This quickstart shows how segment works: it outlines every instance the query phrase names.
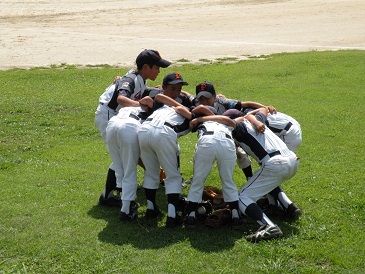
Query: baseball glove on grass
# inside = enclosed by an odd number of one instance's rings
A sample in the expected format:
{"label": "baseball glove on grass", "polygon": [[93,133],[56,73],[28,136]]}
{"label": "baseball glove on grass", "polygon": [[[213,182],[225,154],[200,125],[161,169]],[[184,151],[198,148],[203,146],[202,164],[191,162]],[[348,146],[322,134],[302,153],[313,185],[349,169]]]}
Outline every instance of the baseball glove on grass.
{"label": "baseball glove on grass", "polygon": [[206,218],[205,225],[211,228],[219,228],[228,224],[230,224],[229,223],[231,219],[231,213],[229,209],[225,208],[224,209],[220,209],[216,210]]}
{"label": "baseball glove on grass", "polygon": [[213,209],[221,209],[227,207],[227,205],[224,201],[223,196],[221,190],[216,187],[212,186],[206,186],[204,187],[203,196],[203,200],[208,201],[212,204]]}

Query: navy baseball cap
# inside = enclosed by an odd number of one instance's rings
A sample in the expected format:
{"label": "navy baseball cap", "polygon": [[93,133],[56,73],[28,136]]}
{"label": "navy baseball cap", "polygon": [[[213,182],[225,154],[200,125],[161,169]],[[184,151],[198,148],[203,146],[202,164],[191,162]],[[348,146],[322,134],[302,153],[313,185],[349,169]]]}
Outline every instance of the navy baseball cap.
{"label": "navy baseball cap", "polygon": [[231,119],[236,119],[236,118],[244,116],[244,115],[240,110],[234,109],[229,109],[227,110],[221,115],[229,117]]}
{"label": "navy baseball cap", "polygon": [[145,64],[151,65],[155,65],[164,68],[166,68],[172,63],[168,61],[161,58],[161,56],[159,52],[155,50],[148,50],[146,49],[139,54],[136,59],[136,63],[138,67],[142,67]]}
{"label": "navy baseball cap", "polygon": [[213,84],[209,82],[202,82],[196,86],[196,98],[199,100],[200,97],[202,96],[209,99],[210,98],[214,95],[216,94]]}
{"label": "navy baseball cap", "polygon": [[188,83],[184,81],[181,75],[177,72],[173,72],[166,75],[163,79],[163,85],[174,84],[182,83],[182,85],[188,85]]}

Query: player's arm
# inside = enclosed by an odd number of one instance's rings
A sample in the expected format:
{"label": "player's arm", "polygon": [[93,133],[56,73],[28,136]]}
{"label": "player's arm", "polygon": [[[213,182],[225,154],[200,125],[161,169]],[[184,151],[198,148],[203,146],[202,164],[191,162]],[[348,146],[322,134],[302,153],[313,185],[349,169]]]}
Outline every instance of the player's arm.
{"label": "player's arm", "polygon": [[[249,113],[243,117],[245,119],[251,123],[255,129],[257,133],[262,133],[264,132],[266,128],[265,125],[265,121],[268,111],[266,108],[261,108],[263,109],[261,113],[261,111],[256,113],[257,114],[252,114],[252,112]],[[260,118],[261,121],[258,120],[257,117],[261,117]]]}
{"label": "player's arm", "polygon": [[173,107],[176,113],[177,113],[189,120],[193,119],[192,118],[192,114],[186,107],[181,105],[182,106],[179,106]]}
{"label": "player's arm", "polygon": [[235,129],[236,127],[236,122],[228,117],[227,116],[219,115],[214,115],[210,116],[205,116],[196,118],[191,121],[190,122],[189,127],[192,128],[196,127],[199,124],[208,121],[214,121],[219,123],[224,124],[231,127]]}
{"label": "player's arm", "polygon": [[276,107],[270,106],[266,106],[256,102],[248,101],[243,101],[245,102],[241,102],[241,108],[253,108],[255,109],[264,108],[262,107],[267,108],[268,111],[272,114],[277,112],[275,108]]}
{"label": "player's arm", "polygon": [[138,101],[131,100],[131,99],[123,95],[119,95],[117,98],[117,100],[118,104],[124,107],[138,107],[139,105]]}
{"label": "player's arm", "polygon": [[207,116],[214,115],[214,114],[210,109],[203,105],[199,105],[193,109],[192,112],[192,113],[204,116]]}
{"label": "player's arm", "polygon": [[191,102],[194,101],[195,96],[194,96],[188,92],[183,90],[181,90],[181,94],[185,95]]}
{"label": "player's arm", "polygon": [[144,97],[138,101],[139,103],[139,105],[144,111],[148,111],[152,109],[153,107],[153,99],[151,97],[147,96],[145,97]]}
{"label": "player's arm", "polygon": [[178,106],[182,106],[183,105],[179,103],[173,99],[165,95],[161,94],[157,94],[154,99],[157,103],[161,103],[169,106],[174,106],[174,107]]}

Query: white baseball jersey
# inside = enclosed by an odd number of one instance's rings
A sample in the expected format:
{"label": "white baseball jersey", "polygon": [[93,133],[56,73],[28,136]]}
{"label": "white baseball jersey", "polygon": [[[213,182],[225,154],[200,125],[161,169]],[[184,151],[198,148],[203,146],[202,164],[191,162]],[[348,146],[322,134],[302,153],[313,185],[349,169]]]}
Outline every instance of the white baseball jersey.
{"label": "white baseball jersey", "polygon": [[138,132],[141,125],[139,115],[143,110],[139,107],[123,107],[118,114],[110,119],[106,131],[106,136],[107,146],[115,167],[117,182],[117,187],[123,189],[121,198],[122,200],[131,201],[135,200],[137,188],[137,168],[138,160],[140,156],[140,152],[138,140]]}
{"label": "white baseball jersey", "polygon": [[280,139],[282,139],[291,151],[295,152],[302,143],[302,133],[300,124],[292,117],[280,112],[273,114],[268,114],[267,118],[268,124],[269,129],[275,133]]}
{"label": "white baseball jersey", "polygon": [[[99,103],[95,113],[95,124],[99,131],[105,143],[106,143],[106,128],[108,124],[108,122],[112,117],[116,115],[121,107],[116,101],[116,97],[112,98],[115,93],[117,85],[115,82],[107,87],[103,93],[99,98]],[[112,108],[108,106],[114,99],[115,101],[113,104],[114,106],[116,102],[116,106]],[[129,70],[126,75],[130,75],[128,74],[134,73],[134,70]]]}
{"label": "white baseball jersey", "polygon": [[[127,94],[126,96],[134,100],[139,100],[141,93],[145,88],[145,82],[141,76],[137,72],[132,69],[125,74],[122,78],[109,86],[99,98],[99,103],[97,109],[95,113],[95,124],[99,131],[106,145],[106,130],[109,120],[116,115],[121,108],[117,101],[118,94]],[[112,162],[109,169],[115,170],[115,166]]]}
{"label": "white baseball jersey", "polygon": [[261,166],[240,190],[239,193],[239,206],[242,213],[244,213],[248,205],[255,202],[260,198],[265,195],[285,181],[293,177],[296,173],[299,165],[299,161],[294,152],[290,151],[284,142],[267,127],[264,133],[257,133],[252,125],[246,120],[237,123],[237,127],[233,132],[233,136],[238,144],[245,150],[247,154],[253,157]]}
{"label": "white baseball jersey", "polygon": [[207,121],[198,126],[198,141],[196,145],[194,157],[194,171],[192,180],[187,199],[192,202],[201,203],[205,181],[212,169],[213,164],[216,160],[221,180],[224,199],[227,202],[238,201],[238,194],[236,185],[233,180],[233,174],[236,158],[236,147],[231,134],[233,128],[227,126],[217,122]]}
{"label": "white baseball jersey", "polygon": [[115,90],[108,104],[108,107],[115,110],[119,107],[118,106],[117,97],[120,95],[124,96],[130,99],[135,101],[139,101],[142,97],[142,95],[146,88],[146,83],[139,73],[133,70],[130,70],[130,71],[115,83]]}
{"label": "white baseball jersey", "polygon": [[141,154],[141,158],[145,166],[143,186],[150,189],[157,189],[159,186],[159,168],[162,167],[166,174],[165,185],[165,190],[166,194],[177,193],[181,193],[182,189],[182,178],[178,162],[178,156],[180,153],[180,149],[177,138],[190,132],[189,127],[189,120],[180,115],[172,108],[165,105],[156,110],[144,121],[138,134],[140,148]]}

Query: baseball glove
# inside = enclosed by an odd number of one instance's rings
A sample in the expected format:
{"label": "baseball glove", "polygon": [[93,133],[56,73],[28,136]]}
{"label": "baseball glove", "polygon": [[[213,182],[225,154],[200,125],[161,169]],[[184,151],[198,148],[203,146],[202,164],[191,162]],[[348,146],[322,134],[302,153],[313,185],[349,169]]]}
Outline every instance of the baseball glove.
{"label": "baseball glove", "polygon": [[229,209],[225,208],[224,209],[220,209],[216,210],[206,218],[205,225],[211,228],[219,228],[228,224],[231,219],[231,213]]}
{"label": "baseball glove", "polygon": [[203,201],[200,203],[198,203],[197,212],[197,218],[200,220],[204,220],[213,212],[213,208],[210,202],[208,201]]}
{"label": "baseball glove", "polygon": [[160,178],[160,182],[163,186],[164,185],[164,181],[166,178],[166,174],[164,170],[163,171],[162,167],[160,167],[160,174],[159,172]]}
{"label": "baseball glove", "polygon": [[212,204],[213,209],[219,209],[226,208],[227,206],[227,205],[224,201],[223,196],[221,190],[216,187],[212,186],[205,186],[203,192],[203,200],[208,201]]}

